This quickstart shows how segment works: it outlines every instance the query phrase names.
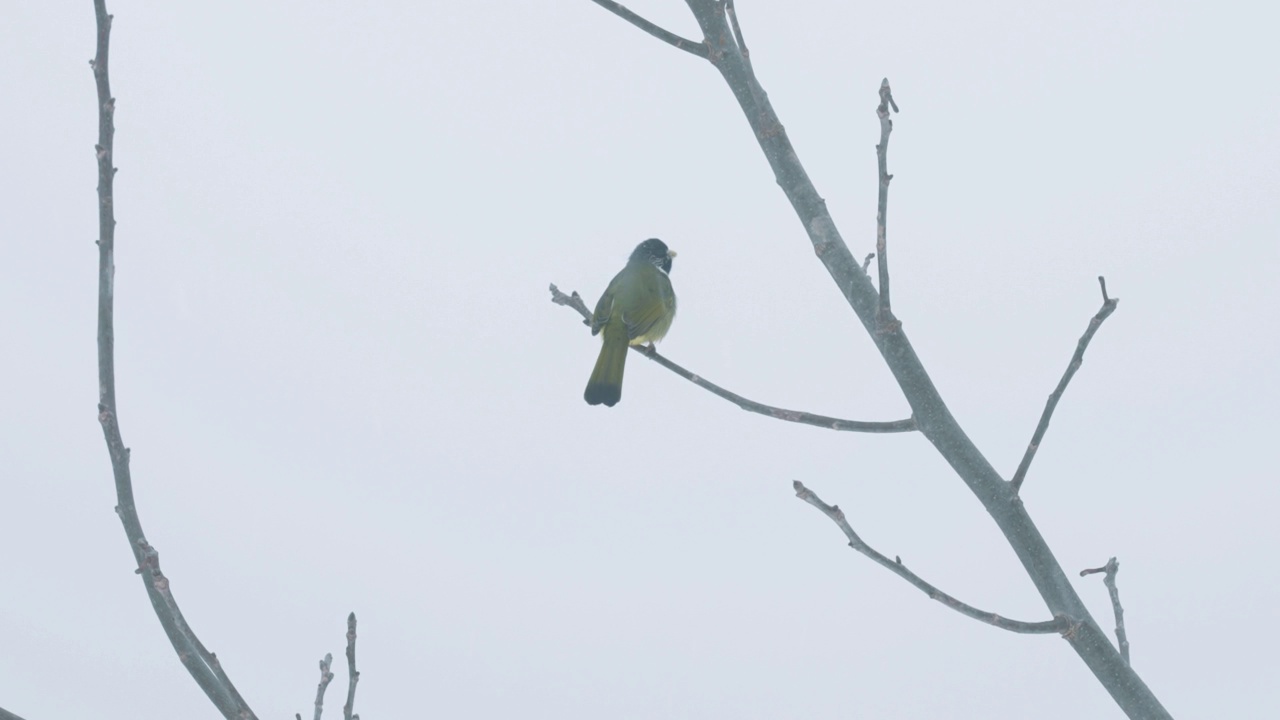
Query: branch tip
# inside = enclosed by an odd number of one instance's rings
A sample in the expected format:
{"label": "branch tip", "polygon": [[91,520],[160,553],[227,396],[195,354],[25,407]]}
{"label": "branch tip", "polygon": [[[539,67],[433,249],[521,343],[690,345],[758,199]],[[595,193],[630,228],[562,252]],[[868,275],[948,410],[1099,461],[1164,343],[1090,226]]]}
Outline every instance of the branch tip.
{"label": "branch tip", "polygon": [[882,327],[891,326],[894,321],[891,308],[890,278],[887,254],[887,196],[889,184],[893,176],[887,171],[887,148],[892,130],[892,122],[889,118],[889,107],[897,113],[897,107],[893,100],[888,80],[884,78],[879,90],[880,103],[877,109],[877,115],[880,121],[881,129],[880,140],[876,147],[879,183],[876,224],[876,253],[878,269],[878,293],[877,324]]}
{"label": "branch tip", "polygon": [[1069,383],[1082,364],[1084,353],[1101,325],[1115,310],[1118,303],[1118,298],[1112,298],[1107,295],[1104,276],[1098,277],[1103,297],[1103,305],[1089,323],[1085,332],[1078,341],[1076,349],[1071,358],[1067,368],[1054,391],[1050,394],[1036,428],[1010,483],[1015,494],[1019,492],[1031,463],[1040,446],[1056,407]]}
{"label": "branch tip", "polygon": [[726,15],[730,21],[734,37],[735,42],[741,54],[746,65],[750,68],[750,53],[746,46],[745,41],[738,19],[734,4],[734,0],[724,0],[725,10]]}
{"label": "branch tip", "polygon": [[882,105],[887,104],[895,114],[900,111],[892,96],[888,77],[882,79],[882,83],[880,87],[880,94]]}
{"label": "branch tip", "polygon": [[343,708],[344,720],[352,720],[357,716],[353,715],[354,699],[357,685],[360,675],[356,666],[355,646],[357,637],[356,629],[357,623],[355,612],[350,612],[347,621],[347,640],[346,655],[349,673],[348,680],[348,694]]}
{"label": "branch tip", "polygon": [[1081,570],[1080,576],[1102,573],[1104,577],[1103,581],[1108,591],[1112,605],[1116,624],[1115,631],[1119,652],[1126,666],[1130,664],[1130,648],[1124,624],[1124,612],[1119,597],[1118,587],[1116,581],[1119,565],[1116,557],[1111,557],[1103,567]]}

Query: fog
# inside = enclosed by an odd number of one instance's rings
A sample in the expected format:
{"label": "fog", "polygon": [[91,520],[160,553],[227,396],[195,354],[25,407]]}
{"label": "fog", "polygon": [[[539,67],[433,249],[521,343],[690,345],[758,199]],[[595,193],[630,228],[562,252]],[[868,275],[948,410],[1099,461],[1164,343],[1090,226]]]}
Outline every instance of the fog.
{"label": "fog", "polygon": [[[550,282],[593,303],[639,241],[658,236],[679,253],[671,275],[680,310],[660,351],[695,374],[759,402],[857,420],[903,419],[911,412],[871,341],[815,255],[725,83],[709,64],[657,41],[592,3],[300,2],[154,3],[114,0],[111,75],[116,108],[116,353],[118,408],[143,525],[188,620],[262,719],[310,715],[322,655],[338,655],[325,717],[341,716],[345,615],[358,614],[361,717],[730,718],[1120,718],[1121,712],[1061,637],[1012,635],[955,613],[850,549],[837,526],[791,492],[796,479],[841,508],[864,540],[963,601],[1016,620],[1050,620],[1043,602],[987,513],[923,436],[840,433],[749,414],[632,352],[620,405],[589,408],[581,395],[600,345],[573,311],[550,303]],[[1011,475],[1100,298],[1098,275],[1119,300],[1059,406],[1021,492],[1027,508],[1069,575],[1117,556],[1133,666],[1175,717],[1268,717],[1280,672],[1276,433],[1280,235],[1280,11],[1262,4],[1078,3],[1051,8],[1011,3],[738,3],[755,70],[855,257],[875,249],[877,87],[887,75],[899,107],[889,152],[893,308],[953,414],[1000,473]],[[0,706],[28,719],[218,717],[179,662],[146,600],[121,526],[96,408],[97,182],[92,3],[12,3],[0,28],[0,332],[0,444],[5,514],[0,526]],[[687,37],[699,30],[678,0],[638,0],[629,7]],[[1074,584],[1105,629],[1112,609],[1099,575]]]}

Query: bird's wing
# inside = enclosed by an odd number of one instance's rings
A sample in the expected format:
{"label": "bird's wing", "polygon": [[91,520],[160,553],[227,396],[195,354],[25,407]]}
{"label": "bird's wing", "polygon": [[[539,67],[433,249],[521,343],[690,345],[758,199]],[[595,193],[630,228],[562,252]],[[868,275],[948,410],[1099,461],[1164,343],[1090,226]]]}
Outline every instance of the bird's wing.
{"label": "bird's wing", "polygon": [[592,334],[594,335],[598,334],[607,322],[612,314],[614,303],[614,290],[617,279],[616,276],[598,301],[590,322]]}
{"label": "bird's wing", "polygon": [[[636,300],[621,303],[621,315],[630,339],[643,338],[659,324],[665,321],[668,325],[674,310],[674,297],[669,280],[663,272],[654,267],[650,267],[639,278],[640,290],[635,295]],[[644,301],[636,301],[642,297]],[[664,329],[660,334],[666,333]]]}

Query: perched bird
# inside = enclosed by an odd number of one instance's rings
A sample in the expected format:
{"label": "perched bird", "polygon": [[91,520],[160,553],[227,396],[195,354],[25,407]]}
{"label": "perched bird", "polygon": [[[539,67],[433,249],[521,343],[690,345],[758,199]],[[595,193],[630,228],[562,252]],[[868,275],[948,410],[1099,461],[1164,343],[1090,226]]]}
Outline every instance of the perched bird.
{"label": "perched bird", "polygon": [[631,254],[627,264],[612,280],[598,302],[591,320],[592,335],[603,333],[602,347],[584,394],[587,404],[613,406],[620,400],[624,368],[629,346],[657,342],[668,332],[676,311],[676,298],[668,276],[675,254],[661,240],[654,238],[640,243]]}

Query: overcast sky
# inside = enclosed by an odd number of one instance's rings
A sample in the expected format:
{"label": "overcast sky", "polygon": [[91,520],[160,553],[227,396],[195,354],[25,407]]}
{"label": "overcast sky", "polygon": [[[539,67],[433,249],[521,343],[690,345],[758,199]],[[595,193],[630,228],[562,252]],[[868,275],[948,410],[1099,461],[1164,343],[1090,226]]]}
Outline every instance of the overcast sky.
{"label": "overcast sky", "polygon": [[[117,100],[117,359],[119,408],[143,524],[188,619],[262,719],[309,714],[323,653],[341,654],[348,611],[360,617],[358,712],[371,718],[1116,718],[1121,712],[1060,637],[1012,635],[955,614],[848,548],[836,526],[791,494],[795,478],[842,507],[865,540],[962,600],[1014,619],[1048,620],[1043,602],[985,511],[922,436],[840,434],[748,414],[633,354],[618,407],[587,407],[581,394],[599,346],[571,311],[548,303],[549,282],[594,300],[639,240],[657,235],[680,253],[671,276],[681,309],[662,351],[696,373],[761,402],[862,420],[897,420],[910,412],[871,342],[818,261],[722,79],[708,64],[656,41],[589,2],[114,2],[111,78]],[[954,414],[997,469],[1010,475],[1087,322],[1101,304],[1098,274],[1121,303],[1092,344],[1026,480],[1025,503],[1069,574],[1117,556],[1134,667],[1176,717],[1270,717],[1280,674],[1280,485],[1277,480],[1280,181],[1280,12],[1268,3],[872,3],[740,0],[738,8],[759,77],[855,256],[874,246],[876,87],[888,75],[900,106],[890,151],[894,309]],[[0,27],[0,308],[0,453],[5,459],[0,547],[0,706],[31,719],[217,717],[177,659],[148,604],[117,516],[109,462],[96,417],[96,123],[91,2],[10,2]],[[698,27],[679,0],[646,0],[631,7],[688,36]],[[1097,575],[1075,582],[1099,622],[1112,627],[1106,589]],[[327,718],[340,714],[341,688],[333,685]]]}

